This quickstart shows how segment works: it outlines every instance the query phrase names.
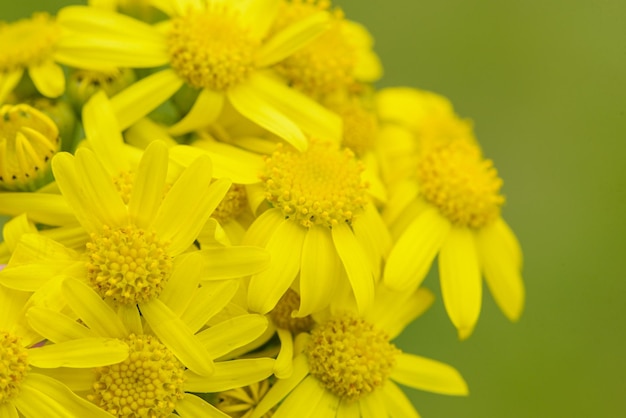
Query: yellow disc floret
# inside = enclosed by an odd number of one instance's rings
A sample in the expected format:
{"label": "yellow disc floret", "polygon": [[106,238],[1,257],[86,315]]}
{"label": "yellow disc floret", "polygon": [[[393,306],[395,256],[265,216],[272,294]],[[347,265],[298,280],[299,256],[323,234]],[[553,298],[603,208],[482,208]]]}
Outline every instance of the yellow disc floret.
{"label": "yellow disc floret", "polygon": [[123,305],[132,305],[158,297],[171,273],[172,267],[172,259],[166,251],[167,245],[156,237],[155,233],[131,226],[113,229],[105,225],[100,233],[92,233],[91,242],[87,243],[87,251],[89,259],[87,263],[88,275],[91,284],[102,297]]}
{"label": "yellow disc floret", "polygon": [[355,151],[356,154],[362,156],[368,151],[373,150],[376,141],[378,130],[378,120],[374,111],[367,108],[361,99],[352,99],[338,105],[330,107],[339,114],[343,121],[344,128],[343,139],[343,145]]}
{"label": "yellow disc floret", "polygon": [[266,168],[262,178],[266,187],[266,197],[270,203],[282,210],[286,217],[293,218],[307,228],[315,224],[331,227],[342,222],[351,222],[357,212],[361,210],[366,203],[366,191],[367,185],[361,178],[363,166],[349,149],[340,150],[333,144],[311,141],[309,148],[304,152],[281,146],[266,160]]}
{"label": "yellow disc floret", "polygon": [[[357,47],[345,33],[343,13],[339,10],[334,10],[330,28],[314,40],[275,66],[276,71],[285,77],[292,86],[316,98],[347,88],[355,82],[354,71],[357,64]],[[329,2],[294,1],[284,3],[273,30],[276,31],[306,18],[318,12],[329,8]]]}
{"label": "yellow disc floret", "polygon": [[96,381],[93,385],[92,393],[87,396],[90,401],[117,417],[122,418],[163,418],[170,417],[178,401],[183,398],[184,367],[174,355],[161,343],[156,339],[148,335],[137,336],[133,334],[129,336],[127,342],[129,346],[129,356],[124,362],[96,369]]}
{"label": "yellow disc floret", "polygon": [[10,190],[32,190],[36,189],[49,171],[52,156],[59,150],[60,140],[58,128],[48,116],[34,108],[25,104],[7,105],[0,107],[0,188]]}
{"label": "yellow disc floret", "polygon": [[276,327],[289,330],[294,334],[310,331],[312,328],[314,323],[313,318],[309,315],[302,317],[293,317],[292,314],[298,310],[300,306],[300,296],[296,292],[289,288],[286,293],[281,298],[275,307],[270,313],[271,318]]}
{"label": "yellow disc floret", "polygon": [[222,223],[233,219],[242,213],[243,213],[247,205],[247,195],[244,186],[239,184],[232,184],[225,196],[213,212],[211,217]]}
{"label": "yellow disc floret", "polygon": [[136,81],[135,73],[130,69],[119,69],[115,68],[107,71],[100,71],[81,69],[74,70],[69,77],[67,91],[70,100],[79,113],[83,106],[93,94],[101,90],[105,92],[108,97],[112,97]]}
{"label": "yellow disc floret", "polygon": [[0,45],[2,45],[0,52],[0,72],[7,72],[39,64],[50,58],[56,42],[60,35],[60,28],[52,18],[46,13],[38,13],[33,15],[31,19],[24,19],[11,23],[0,22]]}
{"label": "yellow disc floret", "polygon": [[390,343],[387,334],[363,319],[350,315],[333,317],[313,330],[311,334],[311,340],[306,350],[311,375],[315,376],[331,393],[348,400],[356,400],[372,392],[383,385],[395,365],[397,356],[400,352],[394,345]]}
{"label": "yellow disc floret", "polygon": [[20,343],[19,338],[5,331],[0,331],[0,406],[4,403],[14,398],[19,394],[21,384],[29,368],[27,359],[28,355],[27,351]]}
{"label": "yellow disc floret", "polygon": [[450,220],[453,224],[475,228],[479,228],[494,220],[499,216],[501,207],[504,202],[504,198],[500,193],[502,182],[491,160],[484,159],[478,146],[473,141],[460,139],[444,143],[441,143],[421,157],[416,170],[422,196],[429,202],[437,207],[442,214]]}
{"label": "yellow disc floret", "polygon": [[196,88],[205,88],[217,91],[223,91],[245,80],[250,74],[254,68],[254,56],[259,43],[240,22],[239,16],[224,3],[203,12],[191,13],[173,19],[170,31],[168,35],[168,46],[171,59],[171,65],[178,74],[182,78],[190,85]]}

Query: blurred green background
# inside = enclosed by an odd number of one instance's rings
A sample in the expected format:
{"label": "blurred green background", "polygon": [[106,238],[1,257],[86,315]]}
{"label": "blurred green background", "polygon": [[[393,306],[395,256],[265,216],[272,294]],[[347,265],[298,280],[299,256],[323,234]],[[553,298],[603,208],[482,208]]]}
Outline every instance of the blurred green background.
{"label": "blurred green background", "polygon": [[[526,311],[518,324],[510,324],[498,310],[486,290],[480,322],[470,340],[460,343],[444,312],[435,275],[425,282],[439,297],[434,307],[406,330],[397,343],[405,350],[443,361],[459,369],[470,385],[471,395],[467,398],[446,397],[412,390],[407,391],[423,417],[428,418],[578,418],[626,418],[626,240],[626,48],[626,0],[560,1],[445,0],[435,1],[392,0],[336,0],[350,18],[366,25],[374,36],[387,73],[379,86],[413,86],[442,93],[451,99],[460,115],[474,119],[477,135],[488,157],[493,158],[505,182],[506,205],[503,215],[517,233],[525,251]],[[0,20],[14,20],[35,10],[53,10],[70,2],[58,0],[23,0],[18,3],[1,2]]]}

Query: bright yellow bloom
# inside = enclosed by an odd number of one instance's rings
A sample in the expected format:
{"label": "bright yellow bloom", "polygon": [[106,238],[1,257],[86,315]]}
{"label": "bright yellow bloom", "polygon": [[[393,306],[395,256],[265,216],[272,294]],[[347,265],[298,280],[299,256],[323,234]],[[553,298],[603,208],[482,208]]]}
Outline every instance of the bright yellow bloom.
{"label": "bright yellow bloom", "polygon": [[[429,270],[434,258],[438,255],[439,269],[443,300],[450,319],[457,329],[461,340],[471,335],[479,317],[482,298],[482,276],[484,275],[490,290],[501,310],[512,322],[520,318],[524,303],[524,287],[521,274],[522,254],[516,237],[500,215],[504,199],[500,192],[502,184],[492,161],[485,158],[470,131],[451,129],[412,138],[418,150],[413,159],[413,175],[392,185],[392,193],[384,217],[397,241],[391,251],[384,272],[384,282],[395,289],[410,289],[419,286]],[[413,92],[393,91],[387,93],[388,105],[392,103],[393,94],[397,94],[396,107],[384,107],[389,116],[397,109],[396,121],[410,118],[411,110],[404,105],[416,98]],[[429,126],[420,112],[424,107],[414,106],[416,119],[423,126]],[[387,138],[391,143],[395,138],[390,134]]]}
{"label": "bright yellow bloom", "polygon": [[249,228],[243,242],[264,247],[271,253],[272,261],[269,269],[253,276],[250,281],[248,299],[249,306],[253,311],[265,313],[272,309],[290,286],[298,289],[302,301],[297,316],[304,316],[326,308],[342,284],[346,282],[360,309],[365,309],[373,299],[375,281],[378,277],[381,263],[390,243],[387,230],[368,195],[367,184],[362,177],[363,165],[350,150],[313,140],[308,150],[302,153],[292,148],[280,146],[266,161],[261,184],[250,186],[260,190],[249,196],[265,196],[265,202],[254,199],[253,207],[268,203],[270,208],[261,214]]}
{"label": "bright yellow bloom", "polygon": [[432,294],[424,289],[411,293],[396,293],[378,287],[374,303],[361,316],[350,310],[338,309],[322,317],[310,333],[302,334],[297,344],[302,347],[301,352],[294,358],[293,372],[290,377],[278,380],[259,403],[251,418],[260,418],[267,411],[282,401],[273,415],[274,418],[304,416],[314,409],[316,417],[324,418],[347,417],[385,417],[389,416],[412,418],[419,416],[396,382],[414,388],[447,395],[468,395],[467,384],[455,369],[445,364],[422,357],[402,352],[390,342],[400,333],[405,326],[429,307],[433,300]]}
{"label": "bright yellow bloom", "polygon": [[[24,311],[28,304],[29,294],[11,290],[0,286],[0,305],[2,309],[0,316],[0,401],[0,416],[11,417],[23,416],[27,418],[38,418],[47,416],[82,417],[110,418],[111,415],[95,407],[71,391],[65,384],[65,379],[60,375],[58,380],[47,375],[61,369],[90,373],[93,367],[104,367],[125,360],[128,356],[129,350],[127,344],[110,338],[103,338],[90,335],[44,345],[37,344],[43,339],[24,326]],[[42,318],[42,325],[49,328],[54,322],[53,318]]]}
{"label": "bright yellow bloom", "polygon": [[[170,290],[165,298],[142,308],[141,315],[136,309],[122,308],[116,310],[100,298],[98,294],[83,283],[74,279],[67,279],[63,285],[63,294],[69,306],[82,323],[77,323],[74,318],[43,307],[32,308],[28,313],[29,323],[48,339],[64,339],[69,334],[106,336],[126,343],[129,347],[129,357],[120,363],[97,368],[90,376],[79,371],[68,375],[75,390],[88,391],[87,398],[104,410],[120,418],[149,417],[166,418],[176,410],[179,416],[191,418],[202,416],[226,417],[214,407],[201,399],[185,392],[202,393],[224,391],[248,385],[267,378],[272,372],[274,360],[265,358],[213,362],[218,358],[258,337],[267,327],[267,320],[261,315],[244,315],[206,328],[205,324],[226,305],[237,289],[236,281],[206,282],[199,286],[201,271],[195,259],[187,257],[184,261],[188,275],[184,279],[186,283]],[[54,318],[54,324],[46,327],[46,318]]]}
{"label": "bright yellow bloom", "polygon": [[155,1],[154,5],[171,17],[168,21],[152,26],[123,15],[87,7],[71,6],[60,11],[59,20],[63,27],[76,35],[64,40],[64,46],[72,47],[79,57],[74,59],[74,65],[81,68],[124,67],[135,68],[168,65],[165,69],[148,76],[113,98],[113,104],[120,119],[121,129],[126,128],[173,95],[184,83],[198,91],[199,95],[188,114],[178,123],[171,127],[170,132],[177,135],[210,125],[220,114],[226,100],[242,115],[283,138],[301,150],[306,148],[306,139],[302,131],[325,138],[338,140],[341,134],[341,123],[338,117],[316,103],[284,85],[262,70],[287,57],[324,31],[329,17],[324,13],[318,13],[267,38],[267,33],[273,21],[278,4],[271,0],[236,1],[224,2],[213,0],[202,2],[187,0]]}

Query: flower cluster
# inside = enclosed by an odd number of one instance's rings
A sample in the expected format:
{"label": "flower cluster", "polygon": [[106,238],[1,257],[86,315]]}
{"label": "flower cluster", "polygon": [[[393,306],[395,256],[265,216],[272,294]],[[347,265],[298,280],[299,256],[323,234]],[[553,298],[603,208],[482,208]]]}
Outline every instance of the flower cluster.
{"label": "flower cluster", "polygon": [[0,416],[159,418],[174,417],[418,417],[417,411],[397,384],[446,395],[468,395],[468,385],[454,367],[403,351],[391,341],[434,302],[434,294],[420,285],[437,257],[444,306],[461,340],[471,336],[480,315],[483,276],[501,311],[513,322],[520,317],[524,302],[521,250],[514,234],[502,218],[502,180],[474,137],[471,122],[458,116],[449,101],[440,95],[407,87],[376,89],[383,72],[368,31],[326,0],[90,0],[88,6],[67,6],[53,16],[40,12],[18,21],[0,23],[0,214],[7,216],[0,254]]}

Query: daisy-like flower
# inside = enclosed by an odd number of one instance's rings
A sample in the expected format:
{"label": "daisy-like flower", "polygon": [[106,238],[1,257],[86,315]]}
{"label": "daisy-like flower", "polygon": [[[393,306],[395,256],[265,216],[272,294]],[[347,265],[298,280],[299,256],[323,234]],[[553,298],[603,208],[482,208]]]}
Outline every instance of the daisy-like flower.
{"label": "daisy-like flower", "polygon": [[386,228],[368,195],[367,184],[361,176],[364,167],[349,149],[341,149],[333,144],[313,140],[307,150],[301,153],[291,147],[281,146],[266,160],[266,166],[261,177],[263,183],[248,188],[252,206],[256,208],[263,203],[271,206],[257,218],[247,231],[243,243],[265,247],[271,254],[272,261],[269,269],[250,277],[248,303],[254,312],[268,313],[291,285],[298,289],[302,301],[297,316],[305,316],[325,308],[332,299],[339,282],[348,281],[360,310],[364,309],[373,300],[375,280],[378,276],[381,263],[388,250],[390,239]]}
{"label": "daisy-like flower", "polygon": [[382,76],[382,66],[376,54],[372,51],[373,39],[366,29],[360,25],[344,18],[343,12],[338,9],[330,10],[331,2],[326,0],[314,1],[293,0],[282,2],[282,6],[274,24],[273,30],[278,31],[291,24],[305,19],[322,10],[331,12],[331,27],[313,41],[284,60],[275,64],[274,69],[294,87],[319,101],[329,95],[346,94],[358,83],[369,83],[377,81]]}
{"label": "daisy-like flower", "polygon": [[524,287],[521,274],[522,254],[517,238],[500,215],[504,199],[500,192],[502,184],[492,161],[485,158],[473,136],[454,135],[443,139],[418,141],[423,148],[415,160],[415,175],[397,186],[390,200],[385,218],[397,240],[389,255],[384,274],[384,282],[394,289],[417,288],[425,277],[434,259],[438,255],[440,280],[444,303],[449,316],[459,333],[459,338],[464,339],[471,335],[479,317],[482,298],[482,275],[484,275],[490,290],[500,308],[510,320],[515,321],[521,316],[524,303]]}
{"label": "daisy-like flower", "polygon": [[409,293],[391,292],[379,287],[373,306],[361,315],[349,310],[335,310],[321,320],[310,333],[302,334],[298,345],[302,347],[301,352],[294,358],[294,369],[291,377],[277,381],[256,407],[251,418],[260,418],[269,410],[281,402],[274,414],[273,418],[304,416],[313,409],[319,418],[372,417],[398,417],[415,418],[419,415],[396,383],[431,392],[450,395],[466,395],[468,391],[466,383],[457,371],[450,366],[430,359],[402,352],[390,342],[399,334],[406,325],[428,308],[433,299],[432,294],[425,290]]}
{"label": "daisy-like flower", "polygon": [[340,139],[342,123],[338,117],[318,104],[284,85],[262,70],[284,59],[323,32],[327,27],[328,16],[324,13],[318,13],[305,20],[290,26],[268,38],[267,34],[277,11],[278,3],[270,0],[236,1],[225,2],[214,0],[201,1],[178,0],[152,2],[171,18],[155,27],[123,15],[87,7],[73,6],[60,10],[58,19],[65,29],[76,34],[64,40],[64,46],[72,48],[75,67],[83,68],[117,67],[140,68],[168,65],[166,69],[157,72],[141,80],[112,99],[123,130],[165,101],[185,84],[200,92],[188,115],[169,129],[172,134],[182,134],[208,125],[218,117],[226,100],[242,115],[285,139],[301,150],[306,148],[306,139],[302,130],[317,136]]}
{"label": "daisy-like flower", "polygon": [[[166,418],[176,411],[179,416],[193,418],[201,416],[228,417],[202,399],[186,392],[202,393],[225,391],[252,384],[271,376],[274,359],[264,358],[213,362],[213,360],[254,339],[266,329],[267,322],[262,315],[245,315],[205,328],[205,323],[225,306],[237,288],[236,282],[208,282],[198,287],[199,269],[195,268],[195,274],[191,274],[184,289],[178,293],[171,291],[166,301],[144,307],[140,315],[137,310],[119,309],[115,310],[92,289],[75,279],[67,279],[63,285],[63,294],[72,310],[82,323],[78,323],[74,318],[43,307],[32,307],[27,314],[29,323],[49,340],[62,341],[73,335],[86,336],[106,336],[127,344],[129,348],[128,358],[121,362],[100,367],[88,374],[82,371],[62,372],[73,389],[107,412],[118,418],[151,417]],[[200,362],[211,366],[211,373],[197,374],[197,368]],[[52,326],[47,325],[46,318],[55,318]],[[189,268],[194,270],[194,262],[189,262]]]}
{"label": "daisy-like flower", "polygon": [[[58,380],[47,375],[56,370],[82,370],[88,373],[95,367],[105,367],[125,360],[129,354],[129,349],[126,343],[114,339],[90,336],[70,339],[60,343],[43,345],[38,344],[42,338],[28,329],[24,323],[24,309],[27,305],[30,294],[16,291],[0,286],[0,370],[0,417],[15,417],[22,416],[28,418],[53,417],[88,417],[106,418],[111,416],[80,397],[68,388],[62,378]],[[48,327],[54,322],[51,318],[42,318],[43,327]]]}
{"label": "daisy-like flower", "polygon": [[62,49],[59,44],[62,34],[62,30],[53,17],[45,13],[38,13],[27,19],[23,19],[12,23],[0,22],[0,44],[2,48],[0,52],[0,103],[4,102],[8,94],[17,86],[26,70],[38,91],[46,97],[59,97],[65,91],[65,77],[61,66],[56,63],[58,61],[63,62],[59,55],[71,56],[71,52]]}
{"label": "daisy-like flower", "polygon": [[26,104],[0,106],[0,189],[9,190],[34,190],[50,179],[50,162],[52,158],[59,150],[61,143],[58,127],[48,116],[36,109]]}

